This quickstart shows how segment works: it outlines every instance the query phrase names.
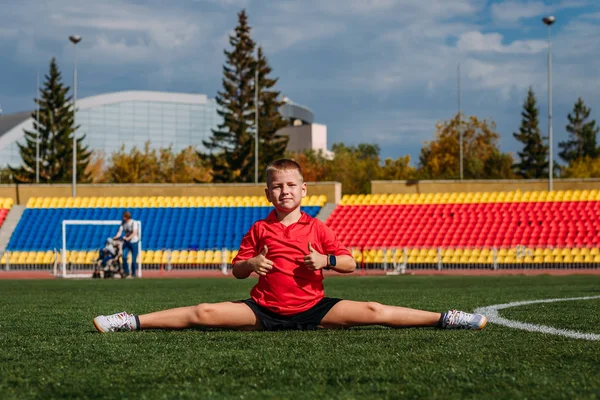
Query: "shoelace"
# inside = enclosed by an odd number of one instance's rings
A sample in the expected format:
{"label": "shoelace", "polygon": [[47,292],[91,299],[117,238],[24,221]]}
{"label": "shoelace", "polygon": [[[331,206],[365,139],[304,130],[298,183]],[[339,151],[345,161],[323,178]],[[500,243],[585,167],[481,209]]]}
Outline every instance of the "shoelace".
{"label": "shoelace", "polygon": [[463,328],[467,328],[471,321],[471,317],[469,314],[459,311],[451,310],[448,316],[447,321],[447,325]]}
{"label": "shoelace", "polygon": [[120,330],[124,328],[128,328],[126,329],[131,330],[131,326],[129,323],[129,315],[125,312],[114,315],[111,315],[106,317],[109,324],[115,328]]}

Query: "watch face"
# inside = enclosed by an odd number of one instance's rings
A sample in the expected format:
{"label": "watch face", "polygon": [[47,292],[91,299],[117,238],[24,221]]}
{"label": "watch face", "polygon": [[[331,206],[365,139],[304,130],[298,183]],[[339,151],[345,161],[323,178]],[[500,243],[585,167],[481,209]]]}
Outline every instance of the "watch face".
{"label": "watch face", "polygon": [[336,257],[334,255],[330,255],[329,258],[329,264],[332,266],[336,266]]}

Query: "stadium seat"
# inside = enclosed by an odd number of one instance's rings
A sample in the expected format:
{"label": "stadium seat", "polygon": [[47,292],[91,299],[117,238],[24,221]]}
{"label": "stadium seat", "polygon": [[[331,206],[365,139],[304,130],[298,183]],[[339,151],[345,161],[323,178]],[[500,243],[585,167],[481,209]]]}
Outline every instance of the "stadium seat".
{"label": "stadium seat", "polygon": [[[173,250],[206,250],[237,249],[244,235],[255,221],[266,217],[272,209],[263,196],[181,197],[141,197],[130,197],[30,198],[26,208],[8,243],[7,250],[11,252],[22,251],[48,251],[62,247],[62,221],[67,219],[72,220],[108,220],[119,221],[122,213],[125,209],[130,210],[134,218],[142,222],[143,249],[155,251],[154,255],[142,255],[142,260],[166,262],[165,253],[157,255],[157,251],[167,248]],[[103,245],[105,238],[116,234],[116,226],[82,225],[67,227],[67,248],[72,251],[96,251]],[[320,210],[327,200],[325,196],[308,196],[302,200],[305,204],[303,211],[314,217]],[[187,252],[183,258],[176,254],[178,262],[189,262],[190,256]],[[2,205],[12,206],[12,200],[0,199]],[[217,253],[219,264],[223,258],[222,254]],[[215,262],[215,258],[210,258],[209,263]],[[204,206],[191,206],[195,204]]]}

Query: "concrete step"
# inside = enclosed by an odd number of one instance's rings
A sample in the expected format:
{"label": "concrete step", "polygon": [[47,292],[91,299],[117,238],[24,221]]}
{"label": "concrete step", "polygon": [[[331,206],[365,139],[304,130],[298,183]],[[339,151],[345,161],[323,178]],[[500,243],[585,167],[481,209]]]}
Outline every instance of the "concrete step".
{"label": "concrete step", "polygon": [[317,215],[316,218],[324,222],[326,221],[333,211],[335,209],[336,205],[335,203],[326,203],[321,209]]}
{"label": "concrete step", "polygon": [[10,210],[0,229],[0,252],[4,252],[15,229],[26,207],[27,206],[21,205],[13,205]]}

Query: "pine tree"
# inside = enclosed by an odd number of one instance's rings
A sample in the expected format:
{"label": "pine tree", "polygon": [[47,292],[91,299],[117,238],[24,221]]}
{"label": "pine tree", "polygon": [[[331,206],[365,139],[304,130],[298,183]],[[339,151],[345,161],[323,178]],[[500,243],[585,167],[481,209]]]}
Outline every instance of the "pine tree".
{"label": "pine tree", "polygon": [[[44,88],[40,90],[41,98],[36,101],[39,106],[39,121],[36,112],[32,112],[34,131],[24,131],[25,137],[25,144],[18,143],[23,163],[20,167],[9,167],[14,176],[16,181],[24,183],[34,183],[36,176],[36,145],[37,131],[39,131],[39,170],[40,182],[51,183],[72,182],[72,154],[74,111],[70,103],[71,99],[68,95],[69,87],[62,84],[61,74],[54,58],[51,58],[49,74],[45,76]],[[85,135],[77,140],[77,182],[89,182],[89,175],[86,171],[91,154],[82,143],[85,138]]]}
{"label": "pine tree", "polygon": [[569,164],[576,160],[587,157],[592,159],[598,157],[599,153],[596,137],[599,131],[594,120],[586,122],[589,117],[591,110],[585,104],[580,97],[574,106],[573,113],[568,114],[569,124],[565,127],[570,136],[570,139],[559,143],[559,147],[563,150],[558,155]]}
{"label": "pine tree", "polygon": [[255,45],[250,35],[246,11],[242,10],[238,15],[238,24],[233,35],[228,36],[232,51],[225,50],[226,62],[223,68],[223,90],[218,92],[216,100],[219,107],[218,112],[223,119],[222,124],[212,131],[212,136],[202,144],[211,152],[207,155],[198,153],[202,157],[209,160],[213,173],[213,182],[251,182],[253,174],[253,132],[254,106],[253,108],[254,89],[253,85],[255,60],[252,55]]}
{"label": "pine tree", "polygon": [[270,78],[269,75],[272,71],[265,56],[261,47],[258,47],[256,67],[258,70],[258,83],[259,115],[258,119],[259,141],[259,176],[262,180],[266,179],[265,172],[266,166],[271,162],[277,159],[284,157],[289,137],[284,135],[281,136],[276,134],[278,130],[288,125],[288,124],[279,112],[279,108],[284,103],[278,100],[280,92],[272,90],[278,80],[277,78]]}
{"label": "pine tree", "polygon": [[513,133],[513,137],[523,144],[523,151],[518,153],[520,158],[520,162],[513,165],[516,174],[526,179],[541,178],[548,176],[548,146],[543,143],[546,137],[542,137],[539,127],[539,123],[538,119],[539,109],[537,108],[535,94],[530,86],[527,97],[523,105],[522,119],[519,133]]}

